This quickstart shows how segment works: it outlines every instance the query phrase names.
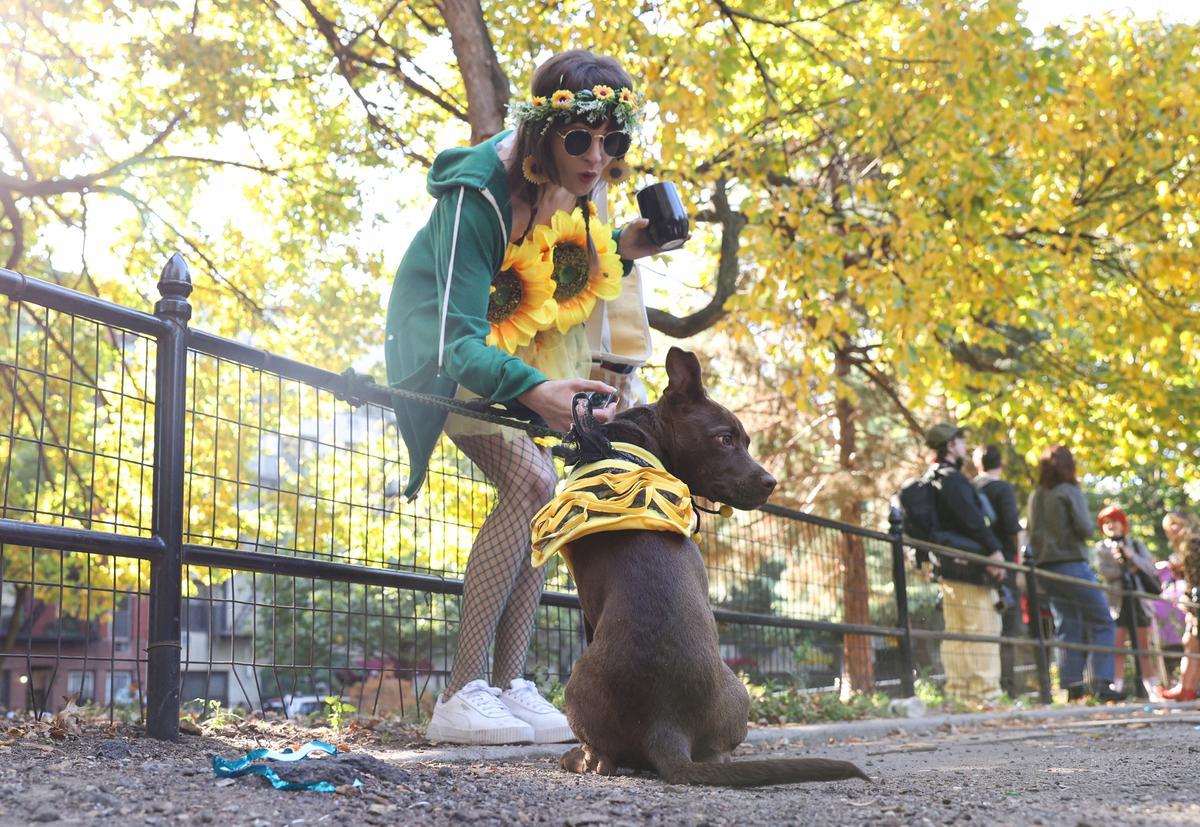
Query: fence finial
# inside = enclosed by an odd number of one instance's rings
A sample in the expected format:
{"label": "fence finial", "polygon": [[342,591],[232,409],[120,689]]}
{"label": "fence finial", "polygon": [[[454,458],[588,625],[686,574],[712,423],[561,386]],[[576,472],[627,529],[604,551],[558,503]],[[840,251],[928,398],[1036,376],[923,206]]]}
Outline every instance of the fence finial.
{"label": "fence finial", "polygon": [[189,270],[185,261],[181,254],[177,252],[171,256],[162,270],[158,284],[158,291],[162,297],[155,307],[155,315],[172,317],[181,322],[189,321],[191,314],[191,307],[188,298],[193,288]]}

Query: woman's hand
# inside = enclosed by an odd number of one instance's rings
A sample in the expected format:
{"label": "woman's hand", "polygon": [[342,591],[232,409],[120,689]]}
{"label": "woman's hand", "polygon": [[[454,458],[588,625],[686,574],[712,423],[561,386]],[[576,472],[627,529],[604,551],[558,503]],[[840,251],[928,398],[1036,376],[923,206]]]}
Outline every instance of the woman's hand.
{"label": "woman's hand", "polygon": [[1131,554],[1126,554],[1124,544],[1117,541],[1109,541],[1108,546],[1110,552],[1115,562],[1123,565],[1130,570],[1136,569],[1136,565]]}
{"label": "woman's hand", "polygon": [[638,218],[625,225],[622,229],[619,237],[618,254],[622,259],[632,260],[657,254],[662,251],[650,240],[648,229],[649,220],[645,218]]}
{"label": "woman's hand", "polygon": [[[617,390],[604,382],[585,379],[569,379],[544,381],[516,398],[520,402],[540,415],[551,429],[566,431],[572,427],[572,400],[575,394],[597,392],[615,394]],[[610,421],[615,413],[616,403],[612,402],[606,408],[594,410],[593,415],[598,423]]]}
{"label": "woman's hand", "polygon": [[[1002,582],[1005,578],[1006,572],[1005,568],[998,566],[986,566],[987,573],[998,583]],[[992,560],[996,562],[1004,562],[1003,554],[998,550],[987,556]]]}

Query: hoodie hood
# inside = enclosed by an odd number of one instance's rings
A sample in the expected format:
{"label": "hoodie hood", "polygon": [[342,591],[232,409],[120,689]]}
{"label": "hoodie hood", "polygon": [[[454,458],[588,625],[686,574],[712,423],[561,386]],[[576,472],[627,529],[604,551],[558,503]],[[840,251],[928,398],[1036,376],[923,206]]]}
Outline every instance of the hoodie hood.
{"label": "hoodie hood", "polygon": [[488,191],[507,213],[510,209],[510,199],[504,166],[497,152],[497,145],[511,134],[511,130],[506,130],[475,146],[451,148],[438,154],[427,178],[427,191],[436,198],[453,189],[463,187]]}

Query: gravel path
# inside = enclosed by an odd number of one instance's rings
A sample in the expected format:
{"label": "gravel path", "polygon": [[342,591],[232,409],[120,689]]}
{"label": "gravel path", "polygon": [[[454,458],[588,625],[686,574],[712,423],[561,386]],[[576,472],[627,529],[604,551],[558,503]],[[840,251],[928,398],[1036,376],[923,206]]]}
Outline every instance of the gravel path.
{"label": "gravel path", "polygon": [[424,746],[413,733],[386,738],[348,735],[353,752],[384,760],[386,780],[368,775],[361,793],[337,794],[275,791],[259,778],[218,781],[208,759],[214,751],[230,758],[258,745],[280,746],[285,733],[246,726],[218,736],[186,736],[175,745],[132,736],[123,730],[90,731],[58,741],[33,737],[0,738],[0,824],[213,824],[230,825],[399,824],[736,825],[770,824],[825,825],[1091,825],[1179,825],[1200,823],[1200,802],[1193,792],[1200,751],[1200,714],[1191,711],[1149,712],[1105,711],[1087,720],[1012,720],[960,726],[945,723],[931,732],[880,732],[880,726],[841,727],[842,739],[818,747],[784,743],[782,738],[742,746],[738,758],[821,756],[855,760],[876,780],[741,790],[671,787],[649,776],[583,777],[564,774],[543,749],[464,751]]}

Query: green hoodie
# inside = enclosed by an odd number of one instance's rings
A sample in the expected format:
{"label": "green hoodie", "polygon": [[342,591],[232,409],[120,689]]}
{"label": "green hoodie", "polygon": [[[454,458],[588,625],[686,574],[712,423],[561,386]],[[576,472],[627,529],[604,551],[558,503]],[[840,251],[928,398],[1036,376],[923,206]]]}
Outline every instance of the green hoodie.
{"label": "green hoodie", "polygon": [[[427,179],[427,190],[438,199],[429,222],[416,235],[396,273],[387,307],[385,353],[389,385],[422,393],[453,397],[460,384],[482,397],[497,402],[509,402],[548,378],[519,359],[485,343],[490,327],[486,317],[492,279],[501,267],[512,219],[506,173],[495,146],[511,133],[506,131],[475,147],[451,149],[438,154]],[[409,452],[410,474],[404,494],[413,499],[426,476],[429,458],[445,423],[446,412],[427,405],[398,399],[394,403],[398,425]]]}

